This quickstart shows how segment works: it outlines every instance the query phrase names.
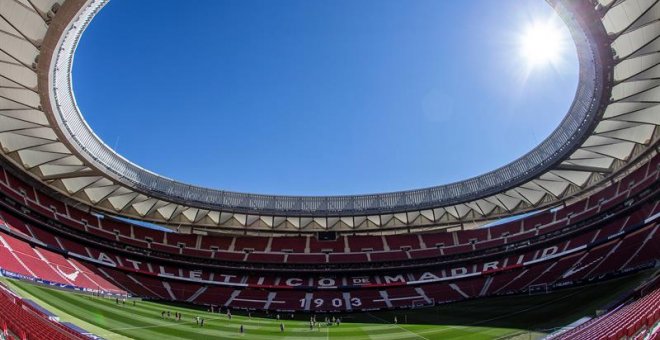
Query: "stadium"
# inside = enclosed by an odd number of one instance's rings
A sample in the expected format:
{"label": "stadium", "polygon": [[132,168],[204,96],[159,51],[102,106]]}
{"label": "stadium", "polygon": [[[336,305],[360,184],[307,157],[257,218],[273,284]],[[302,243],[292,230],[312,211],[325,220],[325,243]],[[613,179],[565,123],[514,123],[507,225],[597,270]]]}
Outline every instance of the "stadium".
{"label": "stadium", "polygon": [[660,208],[658,143],[660,119],[660,0],[546,0],[569,30],[579,61],[578,86],[568,111],[550,135],[519,159],[478,176],[438,186],[376,194],[323,196],[254,194],[192,185],[160,175],[131,162],[101,140],[86,121],[74,97],[72,79],[73,59],[82,35],[108,0],[0,0],[0,311],[1,339],[194,339],[204,337],[262,339],[528,339],[656,339],[660,337]]}

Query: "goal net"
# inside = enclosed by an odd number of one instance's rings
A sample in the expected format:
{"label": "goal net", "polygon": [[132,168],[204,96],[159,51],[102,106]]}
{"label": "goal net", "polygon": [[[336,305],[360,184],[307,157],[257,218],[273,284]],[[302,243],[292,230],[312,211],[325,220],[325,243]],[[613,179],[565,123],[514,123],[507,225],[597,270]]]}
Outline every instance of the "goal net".
{"label": "goal net", "polygon": [[412,307],[413,309],[418,308],[430,306],[434,306],[435,304],[435,302],[433,298],[429,298],[429,301],[428,301],[424,299],[413,300],[412,303]]}
{"label": "goal net", "polygon": [[547,283],[541,283],[543,284],[538,284],[530,285],[528,289],[528,291],[529,295],[544,294],[548,293],[551,291],[550,286],[547,285]]}

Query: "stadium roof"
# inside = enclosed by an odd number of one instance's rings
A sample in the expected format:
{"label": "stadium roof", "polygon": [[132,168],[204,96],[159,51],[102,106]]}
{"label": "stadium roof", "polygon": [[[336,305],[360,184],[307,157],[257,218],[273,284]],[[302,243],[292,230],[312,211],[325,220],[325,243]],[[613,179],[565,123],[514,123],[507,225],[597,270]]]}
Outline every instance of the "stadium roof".
{"label": "stadium roof", "polygon": [[[36,180],[66,196],[104,212],[171,225],[192,225],[200,227],[295,231],[346,230],[423,226],[491,219],[555,204],[603,182],[657,146],[657,127],[660,122],[660,0],[549,1],[567,25],[575,42],[580,66],[579,83],[573,103],[561,124],[545,141],[518,160],[485,174],[459,182],[416,190],[369,195],[341,196],[276,196],[231,192],[188,185],[157,175],[124,159],[103,143],[88,126],[76,104],[71,83],[71,70],[77,43],[96,13],[106,4],[107,0],[8,0],[0,2],[0,141],[2,155]],[[180,162],[195,161],[181,155]]]}

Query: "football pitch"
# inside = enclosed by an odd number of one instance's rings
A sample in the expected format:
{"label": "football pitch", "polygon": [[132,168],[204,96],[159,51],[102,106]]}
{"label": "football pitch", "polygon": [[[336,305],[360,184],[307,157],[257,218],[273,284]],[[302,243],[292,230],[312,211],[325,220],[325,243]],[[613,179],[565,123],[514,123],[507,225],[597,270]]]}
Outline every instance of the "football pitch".
{"label": "football pitch", "polygon": [[[134,307],[132,299],[117,306],[115,299],[93,297],[88,295],[59,290],[20,281],[3,279],[17,294],[34,301],[60,317],[61,321],[73,323],[94,334],[106,339],[230,339],[234,338],[255,339],[373,339],[381,340],[396,339],[484,339],[505,338],[528,339],[540,337],[554,328],[564,326],[584,316],[592,315],[615,297],[635,287],[646,275],[640,273],[629,277],[617,279],[598,284],[556,291],[549,294],[509,296],[479,299],[420,309],[364,313],[341,314],[342,321],[340,325],[326,326],[323,322],[328,315],[318,314],[316,319],[323,324],[310,330],[309,315],[300,313],[293,316],[289,313],[281,313],[278,321],[275,316],[256,313],[249,315],[235,311],[230,321],[226,314],[212,313],[188,306],[137,300]],[[194,319],[198,316],[206,320],[204,327],[199,327]],[[161,318],[162,311],[170,311],[171,318]],[[182,313],[183,317],[181,321],[174,320],[174,313]],[[243,334],[239,331],[242,324],[244,329]],[[393,323],[395,316],[399,323]],[[280,323],[285,327],[280,331]]]}

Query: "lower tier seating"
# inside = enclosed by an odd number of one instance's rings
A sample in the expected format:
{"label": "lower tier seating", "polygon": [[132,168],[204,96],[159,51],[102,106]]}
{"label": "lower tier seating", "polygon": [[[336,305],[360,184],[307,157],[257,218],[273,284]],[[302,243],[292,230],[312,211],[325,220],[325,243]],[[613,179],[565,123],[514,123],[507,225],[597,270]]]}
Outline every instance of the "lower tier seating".
{"label": "lower tier seating", "polygon": [[26,242],[8,235],[0,233],[0,270],[4,270],[6,275],[17,274],[24,277],[46,280],[52,283],[64,284],[86,289],[92,291],[101,291],[119,293],[125,292],[87,267],[88,266],[73,258],[67,258],[57,253],[41,248],[32,247]]}
{"label": "lower tier seating", "polygon": [[0,325],[6,336],[9,331],[22,340],[38,340],[43,339],[56,340],[87,339],[87,337],[71,329],[56,322],[49,320],[28,305],[23,303],[21,299],[10,293],[8,289],[4,286],[0,286]]}
{"label": "lower tier seating", "polygon": [[650,293],[633,302],[615,309],[601,316],[591,320],[573,329],[552,338],[554,339],[579,340],[604,339],[618,340],[623,338],[630,339],[636,339],[635,335],[643,335],[638,338],[644,339],[643,334],[638,334],[642,331],[651,329],[660,319],[660,287]]}
{"label": "lower tier seating", "polygon": [[[440,267],[422,271],[401,270],[395,273],[349,273],[334,275],[306,273],[277,273],[227,272],[203,269],[178,268],[171,264],[163,264],[150,260],[137,260],[91,248],[86,249],[93,260],[108,261],[108,268],[96,263],[89,263],[88,268],[122,289],[139,296],[156,299],[173,300],[251,310],[304,311],[344,311],[401,308],[454,301],[484,296],[525,292],[536,286],[558,287],[591,280],[615,273],[634,271],[642,265],[652,266],[660,257],[657,245],[660,240],[660,225],[651,223],[624,234],[602,235],[590,247],[588,242],[573,244],[572,240],[562,241],[556,245],[548,245],[543,249],[526,251],[488,259],[478,263]],[[591,240],[592,236],[580,239]]]}

